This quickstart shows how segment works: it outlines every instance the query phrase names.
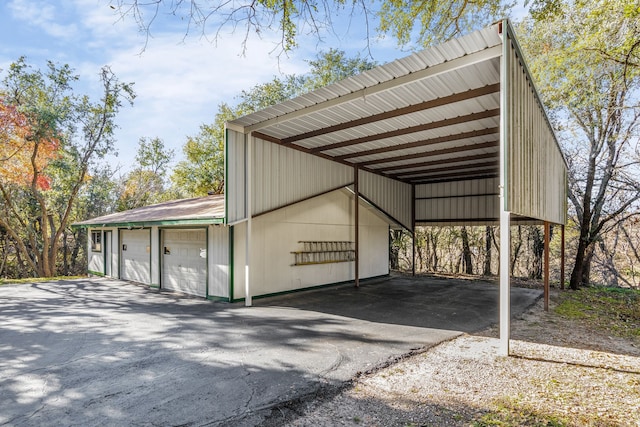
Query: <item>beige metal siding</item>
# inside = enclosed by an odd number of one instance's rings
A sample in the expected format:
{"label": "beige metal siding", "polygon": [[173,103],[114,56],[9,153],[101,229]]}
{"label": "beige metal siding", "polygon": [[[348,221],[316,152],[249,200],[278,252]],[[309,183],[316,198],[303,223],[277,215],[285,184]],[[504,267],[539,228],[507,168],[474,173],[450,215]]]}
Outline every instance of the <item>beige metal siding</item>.
{"label": "beige metal siding", "polygon": [[257,138],[252,138],[253,142],[252,159],[252,211],[254,215],[273,210],[323,193],[352,183],[354,176],[353,168],[296,150],[261,140]]}
{"label": "beige metal siding", "polygon": [[499,204],[499,178],[494,178],[485,179],[469,180],[418,185],[416,187],[416,220],[417,224],[440,225],[470,225],[497,221]]}
{"label": "beige metal siding", "polygon": [[229,297],[229,273],[230,269],[229,250],[229,227],[218,225],[210,225],[208,235],[208,255],[209,265],[208,272],[209,276],[208,281],[208,296],[227,298]]}
{"label": "beige metal siding", "polygon": [[[250,291],[253,296],[284,292],[316,286],[353,280],[355,262],[335,262],[304,265],[295,265],[295,256],[292,252],[304,249],[303,241],[354,241],[354,202],[352,193],[343,190],[330,192],[262,215],[252,220]],[[389,273],[388,263],[389,255],[388,251],[389,225],[387,221],[376,214],[375,210],[366,208],[364,202],[361,202],[359,212],[360,264],[360,278],[375,277]],[[234,299],[245,297],[246,222],[234,226]]]}
{"label": "beige metal siding", "polygon": [[360,194],[373,203],[376,207],[408,229],[412,229],[411,185],[384,177],[365,171],[359,170],[359,190]]}
{"label": "beige metal siding", "polygon": [[245,135],[239,132],[230,129],[226,129],[225,181],[226,213],[225,215],[227,223],[233,223],[246,218],[246,148]]}
{"label": "beige metal siding", "polygon": [[516,47],[510,42],[508,52],[508,61],[509,69],[507,91],[508,102],[506,111],[508,127],[507,140],[507,210],[515,214],[560,224],[566,223],[566,186],[567,173],[565,162],[552,130],[521,59]]}

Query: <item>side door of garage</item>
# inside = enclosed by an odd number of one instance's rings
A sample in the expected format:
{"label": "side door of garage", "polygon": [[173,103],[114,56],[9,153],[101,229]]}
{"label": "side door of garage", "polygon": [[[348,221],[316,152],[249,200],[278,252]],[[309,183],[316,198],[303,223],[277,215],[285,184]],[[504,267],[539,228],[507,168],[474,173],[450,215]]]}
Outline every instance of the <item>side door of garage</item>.
{"label": "side door of garage", "polygon": [[162,254],[162,288],[181,292],[206,298],[207,286],[207,262],[206,229],[164,229],[163,233]]}
{"label": "side door of garage", "polygon": [[151,283],[150,229],[142,229],[140,230],[122,230],[120,244],[121,268],[121,279],[147,284]]}

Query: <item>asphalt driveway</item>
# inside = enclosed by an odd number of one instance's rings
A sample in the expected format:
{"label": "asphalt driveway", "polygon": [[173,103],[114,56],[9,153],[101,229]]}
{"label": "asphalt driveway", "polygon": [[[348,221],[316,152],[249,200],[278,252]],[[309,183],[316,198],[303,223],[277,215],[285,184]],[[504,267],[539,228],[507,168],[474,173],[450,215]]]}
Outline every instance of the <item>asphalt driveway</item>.
{"label": "asphalt driveway", "polygon": [[[97,425],[257,425],[274,405],[312,393],[320,388],[338,384],[413,349],[431,346],[465,332],[474,332],[498,321],[498,288],[493,284],[394,277],[364,283],[359,290],[347,285],[254,301],[254,308],[195,299],[109,279],[87,279],[0,287],[0,425],[22,426],[43,425],[88,426]],[[512,288],[512,314],[517,315],[540,297],[540,291]]]}

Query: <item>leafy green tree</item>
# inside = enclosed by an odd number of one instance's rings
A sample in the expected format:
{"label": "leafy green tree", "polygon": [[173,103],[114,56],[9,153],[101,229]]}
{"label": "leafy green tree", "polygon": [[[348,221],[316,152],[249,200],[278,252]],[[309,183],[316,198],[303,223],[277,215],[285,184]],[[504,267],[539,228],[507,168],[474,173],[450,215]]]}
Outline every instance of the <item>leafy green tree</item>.
{"label": "leafy green tree", "polygon": [[232,116],[231,110],[224,104],[219,107],[215,123],[211,125],[201,125],[199,133],[195,136],[189,137],[183,148],[183,152],[186,158],[175,166],[171,180],[181,194],[191,197],[204,196],[210,193],[219,194],[223,192],[224,188],[224,121]]}
{"label": "leafy green tree", "polygon": [[569,165],[569,197],[572,207],[571,212],[579,229],[575,261],[570,280],[570,288],[575,289],[590,282],[591,266],[594,253],[602,236],[630,217],[639,215],[640,178],[638,149],[640,108],[640,69],[638,60],[640,53],[640,6],[636,0],[604,0],[596,2],[577,0],[556,0],[551,3],[535,3],[533,11],[533,19],[526,20],[519,30],[520,39],[544,101],[551,110],[551,116],[563,145]]}
{"label": "leafy green tree", "polygon": [[410,0],[386,0],[381,3],[381,8],[377,15],[380,21],[379,31],[384,34],[390,34],[396,38],[399,45],[407,45],[413,41],[416,45],[425,46],[437,42],[445,41],[470,31],[487,25],[507,15],[516,2],[488,0],[469,1],[465,0],[439,0],[418,2]]}
{"label": "leafy green tree", "polygon": [[156,174],[162,175],[166,174],[169,165],[175,154],[175,151],[171,149],[166,149],[163,140],[157,137],[151,138],[143,137],[139,139],[139,144],[137,153],[135,159],[141,169],[148,170]]}
{"label": "leafy green tree", "polygon": [[174,156],[174,150],[166,149],[163,141],[159,138],[148,138],[142,137],[139,141],[138,149],[135,158],[137,166],[125,176],[121,184],[120,195],[117,204],[117,210],[122,211],[165,201],[173,198],[174,194],[167,191],[167,169]]}
{"label": "leafy green tree", "polygon": [[18,176],[0,174],[0,225],[14,243],[17,256],[35,276],[53,277],[57,271],[57,258],[63,235],[70,221],[81,190],[88,180],[88,171],[92,164],[113,149],[114,118],[122,106],[122,100],[132,101],[134,96],[131,85],[120,83],[108,67],[101,69],[102,97],[98,102],[91,101],[88,96],[80,96],[74,93],[72,85],[78,78],[68,65],[58,66],[49,61],[45,71],[34,69],[26,63],[25,58],[21,58],[10,66],[0,88],[4,103],[15,107],[25,118],[25,133],[7,132],[10,136],[20,141],[20,152],[13,156],[1,158],[0,168],[15,166],[16,159],[29,158],[28,162],[22,162],[24,180]]}

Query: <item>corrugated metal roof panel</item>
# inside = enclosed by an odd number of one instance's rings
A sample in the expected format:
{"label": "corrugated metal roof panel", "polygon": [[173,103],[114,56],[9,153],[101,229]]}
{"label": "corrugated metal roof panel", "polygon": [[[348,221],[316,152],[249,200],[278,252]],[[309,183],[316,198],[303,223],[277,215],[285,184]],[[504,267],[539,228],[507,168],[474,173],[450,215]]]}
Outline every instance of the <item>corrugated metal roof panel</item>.
{"label": "corrugated metal roof panel", "polygon": [[140,223],[164,221],[177,221],[219,219],[225,218],[225,200],[224,195],[213,195],[205,197],[188,199],[176,200],[115,213],[80,222],[74,224],[74,226],[103,225],[130,223]]}

